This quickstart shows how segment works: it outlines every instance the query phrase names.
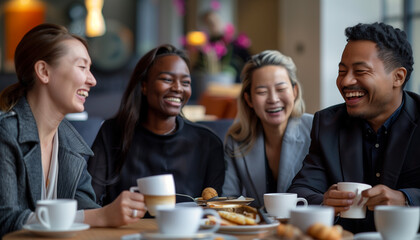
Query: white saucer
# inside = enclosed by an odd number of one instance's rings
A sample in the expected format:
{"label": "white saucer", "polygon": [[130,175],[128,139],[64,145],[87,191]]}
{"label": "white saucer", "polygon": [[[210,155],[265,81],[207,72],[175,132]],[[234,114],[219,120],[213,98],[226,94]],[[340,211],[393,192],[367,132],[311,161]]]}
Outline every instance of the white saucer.
{"label": "white saucer", "polygon": [[361,232],[363,233],[358,233],[354,235],[354,240],[380,240],[382,239],[379,232]]}
{"label": "white saucer", "polygon": [[90,228],[91,227],[87,224],[79,223],[75,223],[69,228],[71,229],[63,230],[55,230],[47,229],[43,226],[39,223],[35,224],[23,225],[23,229],[27,230],[35,234],[40,236],[53,237],[62,238],[66,238],[74,236],[77,232],[85,230]]}
{"label": "white saucer", "polygon": [[197,203],[193,202],[183,202],[179,203],[176,203],[176,206],[179,207],[197,207],[198,205]]}
{"label": "white saucer", "polygon": [[178,239],[176,240],[185,239],[208,239],[210,240],[218,238],[222,238],[226,240],[237,240],[237,238],[236,237],[227,235],[210,233],[199,233],[191,235],[171,235],[159,233],[144,232],[140,234],[141,239],[163,240],[166,239]]}
{"label": "white saucer", "polygon": [[[359,233],[355,234],[353,240],[382,240],[382,238],[379,232],[362,232],[364,233]],[[420,240],[420,234],[419,234],[412,240]]]}

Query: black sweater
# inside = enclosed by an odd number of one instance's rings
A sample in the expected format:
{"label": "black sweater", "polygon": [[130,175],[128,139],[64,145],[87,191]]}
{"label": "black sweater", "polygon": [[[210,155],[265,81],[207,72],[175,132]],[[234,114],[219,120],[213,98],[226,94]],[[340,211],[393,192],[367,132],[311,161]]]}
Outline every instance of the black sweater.
{"label": "black sweater", "polygon": [[[123,190],[127,190],[133,186],[137,186],[136,180],[141,177],[169,173],[174,175],[176,193],[188,194],[193,197],[199,197],[204,187],[212,187],[216,189],[220,196],[224,180],[225,168],[223,156],[223,145],[220,139],[210,130],[204,127],[186,120],[181,117],[177,117],[177,129],[175,133],[168,135],[158,135],[151,132],[140,125],[135,130],[132,143],[126,159],[120,173],[116,173],[119,144],[118,134],[115,119],[111,119],[104,122],[92,146],[95,156],[90,158],[88,162],[88,170],[92,176],[92,183],[99,204],[105,205],[113,201]],[[177,201],[188,201],[188,199],[178,197]]]}

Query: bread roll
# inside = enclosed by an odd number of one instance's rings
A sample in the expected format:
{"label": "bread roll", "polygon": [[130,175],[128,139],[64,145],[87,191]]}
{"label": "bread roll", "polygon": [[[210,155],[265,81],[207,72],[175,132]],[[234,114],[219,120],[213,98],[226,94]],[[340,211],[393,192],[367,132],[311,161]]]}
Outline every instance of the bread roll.
{"label": "bread roll", "polygon": [[316,223],[314,224],[308,228],[307,233],[310,236],[317,239],[322,240],[340,240],[342,235],[342,227],[338,225],[331,227],[320,223]]}
{"label": "bread roll", "polygon": [[280,224],[277,228],[277,235],[279,236],[281,240],[312,240],[312,238],[308,236],[307,236],[298,228],[290,224]]}
{"label": "bread roll", "polygon": [[217,197],[218,195],[217,191],[213,188],[212,187],[209,187],[205,188],[202,192],[202,196],[203,200],[207,200],[213,198],[213,197]]}

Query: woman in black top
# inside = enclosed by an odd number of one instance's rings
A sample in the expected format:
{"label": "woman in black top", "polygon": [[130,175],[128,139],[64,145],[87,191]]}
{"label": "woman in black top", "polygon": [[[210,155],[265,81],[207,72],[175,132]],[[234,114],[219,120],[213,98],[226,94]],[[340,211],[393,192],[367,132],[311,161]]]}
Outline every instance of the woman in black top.
{"label": "woman in black top", "polygon": [[[162,45],[150,51],[138,62],[124,95],[117,115],[103,124],[93,145],[95,156],[89,159],[88,169],[93,179],[92,183],[99,203],[104,205],[116,198],[120,192],[136,185],[136,179],[143,177],[167,173],[173,174],[177,193],[186,194],[195,197],[201,196],[201,191],[207,187],[213,187],[221,194],[224,177],[223,145],[220,139],[211,131],[187,120],[180,114],[182,108],[188,101],[191,95],[191,84],[189,60],[184,52],[170,45]],[[181,201],[187,199],[177,199]]]}

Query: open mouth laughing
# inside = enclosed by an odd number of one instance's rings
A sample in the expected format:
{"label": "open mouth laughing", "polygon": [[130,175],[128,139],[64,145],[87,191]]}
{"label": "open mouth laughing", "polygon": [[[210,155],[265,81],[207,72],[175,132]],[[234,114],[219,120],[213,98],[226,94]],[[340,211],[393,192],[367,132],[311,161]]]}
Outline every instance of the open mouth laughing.
{"label": "open mouth laughing", "polygon": [[365,96],[365,92],[363,91],[358,91],[356,92],[347,92],[345,93],[345,97],[348,99],[356,98],[360,98],[364,96]]}
{"label": "open mouth laughing", "polygon": [[285,108],[283,107],[277,107],[279,108],[267,109],[266,112],[271,113],[277,113],[283,110]]}
{"label": "open mouth laughing", "polygon": [[343,91],[344,98],[346,102],[347,106],[355,106],[366,96],[367,92],[364,90],[359,90],[361,89],[355,90],[354,89],[350,90],[348,89]]}
{"label": "open mouth laughing", "polygon": [[79,96],[87,98],[89,95],[88,91],[82,89],[77,91],[77,95],[79,95]]}
{"label": "open mouth laughing", "polygon": [[177,103],[181,103],[182,102],[181,98],[171,97],[165,98],[166,101]]}

